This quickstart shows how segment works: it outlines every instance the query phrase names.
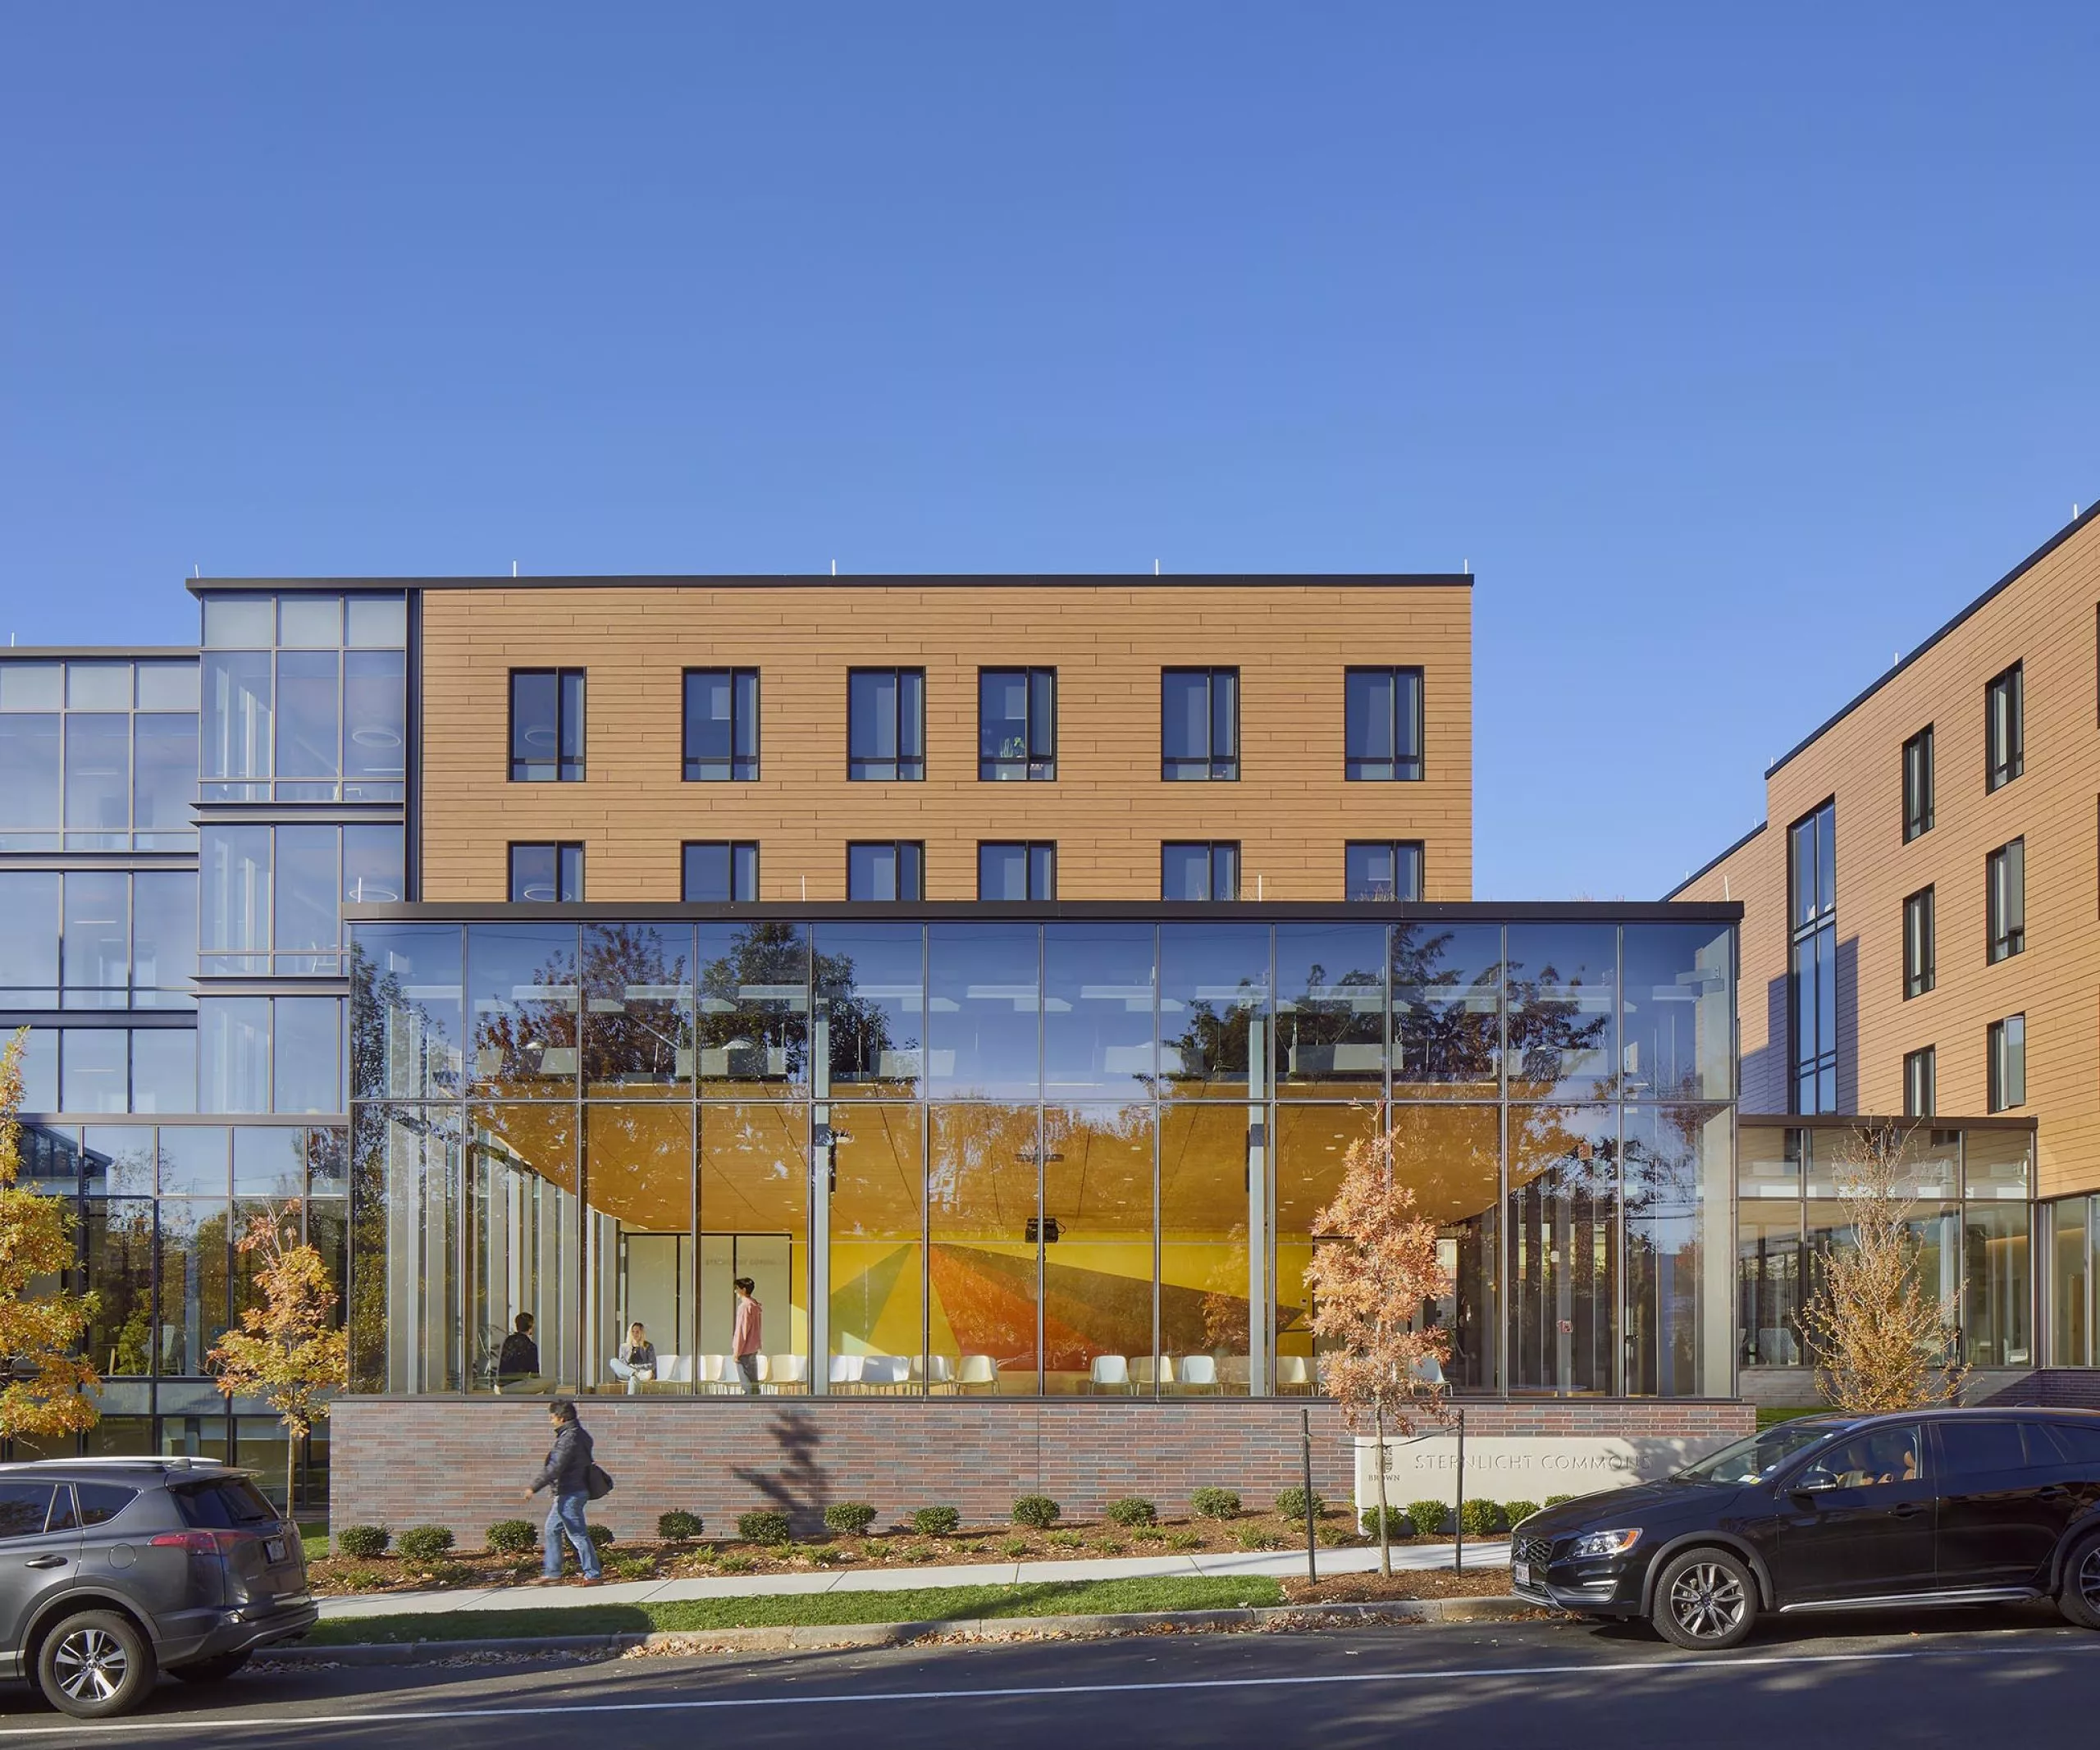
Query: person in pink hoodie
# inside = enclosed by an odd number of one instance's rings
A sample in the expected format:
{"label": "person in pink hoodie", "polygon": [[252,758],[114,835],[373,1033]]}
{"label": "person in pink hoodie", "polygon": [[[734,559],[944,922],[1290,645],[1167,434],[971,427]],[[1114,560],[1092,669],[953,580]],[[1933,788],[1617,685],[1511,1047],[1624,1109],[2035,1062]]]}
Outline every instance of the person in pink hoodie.
{"label": "person in pink hoodie", "polygon": [[759,1395],[759,1357],[763,1347],[762,1306],[755,1295],[755,1281],[747,1276],[733,1279],[736,1304],[732,1338],[732,1352],[746,1395]]}

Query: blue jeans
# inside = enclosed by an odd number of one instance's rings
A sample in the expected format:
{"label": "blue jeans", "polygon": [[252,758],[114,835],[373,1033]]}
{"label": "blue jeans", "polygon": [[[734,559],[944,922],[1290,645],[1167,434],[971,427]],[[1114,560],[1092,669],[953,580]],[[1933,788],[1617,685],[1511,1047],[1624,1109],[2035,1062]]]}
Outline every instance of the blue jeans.
{"label": "blue jeans", "polygon": [[543,1533],[543,1574],[549,1579],[559,1578],[562,1566],[562,1537],[564,1533],[575,1550],[586,1579],[597,1579],[602,1574],[596,1550],[587,1533],[586,1514],[589,1496],[584,1492],[555,1496],[548,1514]]}

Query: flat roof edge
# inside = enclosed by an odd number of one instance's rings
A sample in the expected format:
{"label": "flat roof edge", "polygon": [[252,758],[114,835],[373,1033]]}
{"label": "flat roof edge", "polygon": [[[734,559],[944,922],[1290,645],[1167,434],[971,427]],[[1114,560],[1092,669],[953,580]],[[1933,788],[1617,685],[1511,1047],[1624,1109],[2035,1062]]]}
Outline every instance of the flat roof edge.
{"label": "flat roof edge", "polygon": [[201,656],[200,647],[105,646],[55,645],[52,646],[10,646],[0,649],[0,660],[19,659],[43,660],[102,660],[195,659]]}
{"label": "flat roof edge", "polygon": [[427,901],[383,904],[345,904],[341,916],[351,922],[599,922],[754,921],[953,922],[1048,921],[1387,923],[1391,922],[1737,922],[1745,912],[1742,902],[1463,902],[1392,903],[1252,902],[1225,902],[1080,901],[1005,902],[800,902],[724,903],[585,902],[571,903],[454,902]]}
{"label": "flat roof edge", "polygon": [[760,588],[832,587],[1307,587],[1427,588],[1473,587],[1473,574],[1462,573],[878,573],[839,575],[791,573],[683,573],[267,578],[192,578],[183,581],[191,594],[234,591],[497,589],[655,587]]}
{"label": "flat roof edge", "polygon": [[1916,647],[1764,770],[1767,779],[1798,756],[2043,560],[2100,516],[2100,500],[2096,500],[2087,509],[2018,563],[2014,568],[1952,617]]}

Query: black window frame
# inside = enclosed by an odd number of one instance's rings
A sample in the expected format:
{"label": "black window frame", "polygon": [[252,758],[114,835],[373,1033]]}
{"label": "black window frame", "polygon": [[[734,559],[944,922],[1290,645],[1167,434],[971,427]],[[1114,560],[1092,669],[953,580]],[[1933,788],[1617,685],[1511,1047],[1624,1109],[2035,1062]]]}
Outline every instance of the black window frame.
{"label": "black window frame", "polygon": [[[577,841],[510,841],[507,856],[507,889],[512,903],[577,903],[584,900],[584,842]],[[518,897],[518,857],[520,852],[550,852],[554,854],[555,897],[550,900],[534,900]],[[568,871],[564,861],[569,852],[574,852],[574,893],[563,892]]]}
{"label": "black window frame", "polygon": [[[847,779],[855,782],[921,782],[925,779],[925,711],[926,670],[922,667],[865,666],[847,670]],[[856,751],[853,741],[856,724],[855,688],[859,683],[889,677],[894,686],[894,720],[889,727],[895,752],[888,758]]]}
{"label": "black window frame", "polygon": [[2024,774],[2024,662],[2015,662],[1986,683],[1986,792],[1993,793]]}
{"label": "black window frame", "polygon": [[1903,1083],[1905,1117],[1928,1119],[1936,1116],[1936,1046],[1929,1045],[1906,1053],[1903,1060]]}
{"label": "black window frame", "polygon": [[[1420,665],[1356,665],[1345,668],[1344,711],[1345,782],[1421,782],[1426,774],[1425,672]],[[1349,744],[1359,716],[1350,695],[1357,682],[1383,679],[1391,683],[1391,696],[1387,702],[1388,730],[1392,753],[1390,758],[1376,757]]]}
{"label": "black window frame", "polygon": [[1057,898],[1056,883],[1057,844],[1054,841],[979,840],[978,847],[978,898],[980,902],[1012,896],[992,896],[985,891],[985,858],[988,852],[1019,851],[1022,854],[1025,893],[1020,897],[1029,901],[1049,901]]}
{"label": "black window frame", "polygon": [[1903,903],[1903,997],[1906,1001],[1932,992],[1936,983],[1935,887],[1931,884],[1905,898]]}
{"label": "black window frame", "polygon": [[[1242,841],[1162,841],[1161,849],[1161,893],[1162,900],[1201,903],[1227,903],[1237,901],[1240,891]],[[1200,850],[1205,852],[1206,883],[1210,891],[1192,901],[1187,895],[1167,892],[1167,859],[1171,852]],[[1218,893],[1221,870],[1229,873],[1230,892]]]}
{"label": "black window frame", "polygon": [[[757,782],[760,775],[760,671],[755,667],[688,667],[682,672],[682,751],[683,781],[690,783]],[[692,747],[695,682],[710,677],[726,677],[730,697],[730,751],[727,761],[696,756]],[[695,768],[727,765],[727,771],[701,770]]]}
{"label": "black window frame", "polygon": [[[587,775],[587,669],[581,666],[511,668],[508,683],[509,781],[514,783],[584,782]],[[551,761],[520,756],[519,700],[520,682],[550,679],[553,681],[555,754]],[[535,775],[532,767],[550,766],[551,770]]]}
{"label": "black window frame", "polygon": [[[1161,777],[1163,782],[1238,782],[1240,774],[1240,669],[1236,666],[1173,666],[1161,669],[1160,720]],[[1171,683],[1203,677],[1206,738],[1203,752],[1170,752],[1168,739],[1169,724],[1176,720],[1170,712],[1168,691]],[[1220,682],[1228,683],[1229,697],[1221,703]],[[1218,746],[1221,736],[1230,745],[1223,752]]]}
{"label": "black window frame", "polygon": [[[979,779],[980,782],[1055,781],[1057,777],[1057,670],[1053,667],[979,666],[978,692]],[[1025,699],[1022,747],[1017,756],[1003,751],[990,753],[986,704],[986,686],[995,679],[1007,681],[1020,678]]]}
{"label": "black window frame", "polygon": [[[1344,900],[1349,902],[1386,903],[1420,901],[1426,876],[1426,841],[1418,840],[1350,840],[1344,843]],[[1350,859],[1356,852],[1384,850],[1391,855],[1395,872],[1395,892],[1384,894],[1358,891],[1358,884],[1350,870]],[[1404,864],[1411,861],[1413,878],[1411,892],[1399,893],[1398,875]]]}
{"label": "black window frame", "polygon": [[[682,841],[680,850],[680,889],[682,903],[752,903],[759,898],[759,842],[746,840]],[[721,849],[729,853],[729,893],[721,899],[698,894],[692,890],[691,853],[696,851]]]}
{"label": "black window frame", "polygon": [[[1830,796],[1797,819],[1788,829],[1787,859],[1789,944],[1788,1003],[1790,1112],[1807,1114],[1838,1110],[1837,1043],[1842,1024],[1838,1012],[1836,901],[1835,801]],[[1815,1036],[1804,1039],[1801,1019],[1811,1012],[1815,1019]],[[1810,1002],[1803,1003],[1804,979],[1810,984]]]}
{"label": "black window frame", "polygon": [[1929,724],[1902,744],[1902,840],[1906,844],[1931,831],[1934,825],[1934,726]]}
{"label": "black window frame", "polygon": [[[902,840],[857,841],[849,841],[846,848],[847,893],[849,902],[878,903],[911,903],[923,901],[924,894],[924,841]],[[888,898],[854,893],[853,864],[855,851],[888,848],[894,855],[893,875],[898,891]],[[911,875],[915,891],[905,892],[907,868]]]}
{"label": "black window frame", "polygon": [[1991,1114],[2024,1107],[2026,1099],[2026,1061],[2024,1012],[1991,1022],[1987,1029],[1987,1109]]}
{"label": "black window frame", "polygon": [[1985,875],[1987,965],[1995,965],[2025,952],[2025,846],[2022,834],[1987,854]]}

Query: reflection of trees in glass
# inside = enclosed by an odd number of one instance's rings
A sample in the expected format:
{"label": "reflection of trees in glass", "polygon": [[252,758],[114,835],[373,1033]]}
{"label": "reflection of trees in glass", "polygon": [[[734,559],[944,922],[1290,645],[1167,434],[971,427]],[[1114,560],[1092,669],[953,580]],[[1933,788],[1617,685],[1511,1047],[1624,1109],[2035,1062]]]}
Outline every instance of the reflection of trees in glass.
{"label": "reflection of trees in glass", "polygon": [[1492,963],[1468,976],[1463,966],[1449,963],[1455,932],[1402,923],[1392,931],[1391,978],[1395,1012],[1395,1079],[1413,1083],[1495,1084],[1500,1042],[1500,963]]}
{"label": "reflection of trees in glass", "polygon": [[[1572,998],[1543,996],[1543,991],[1564,988],[1562,974],[1550,962],[1541,967],[1535,977],[1524,978],[1521,965],[1512,961],[1506,965],[1509,1072],[1508,1094],[1512,1100],[1547,1098],[1582,1058],[1609,1047],[1613,1018],[1609,1011],[1585,1017],[1579,1003]],[[1609,1097],[1621,1079],[1609,1065],[1598,1081],[1598,1098]]]}
{"label": "reflection of trees in glass", "polygon": [[910,1075],[883,1071],[884,1053],[917,1053],[922,1047],[921,1038],[892,1039],[890,1012],[878,1002],[855,994],[856,964],[850,955],[816,953],[814,959],[815,986],[828,1014],[829,1073],[834,1081],[909,1081]]}
{"label": "reflection of trees in glass", "polygon": [[[1336,1046],[1368,1045],[1375,1053],[1383,1044],[1382,994],[1377,971],[1361,969],[1348,971],[1331,982],[1326,967],[1317,961],[1309,966],[1303,993],[1280,1005],[1276,1033],[1278,1070],[1302,1076],[1345,1076],[1354,1073],[1375,1081],[1380,1072],[1375,1054],[1367,1064],[1350,1066],[1338,1059]],[[1365,993],[1382,1000],[1360,1008],[1357,993]]]}
{"label": "reflection of trees in glass", "polygon": [[[460,1087],[445,1030],[421,1002],[408,997],[398,973],[380,970],[354,933],[349,961],[351,1096],[354,1100],[382,1099],[397,1089],[413,1096],[426,1093],[436,1098],[456,1094]],[[412,1066],[390,1062],[390,1044],[414,1041],[425,1060]]]}
{"label": "reflection of trees in glass", "polygon": [[[679,1079],[678,1059],[691,1039],[687,954],[669,950],[660,931],[641,924],[585,927],[582,934],[582,992],[587,1015],[584,1071],[587,1085],[674,1082]],[[639,989],[662,994],[647,996],[632,994]]]}
{"label": "reflection of trees in glass", "polygon": [[[473,1080],[484,1085],[494,1083],[500,1095],[507,1082],[518,1081],[531,1088],[546,1078],[565,1080],[573,1077],[578,1005],[577,955],[556,949],[535,972],[527,989],[547,989],[547,1000],[513,998],[506,1003],[478,1010],[472,1021]],[[570,1068],[565,1074],[547,1067],[549,1054],[568,1051]]]}
{"label": "reflection of trees in glass", "polygon": [[1266,993],[1259,983],[1242,978],[1234,998],[1190,1000],[1183,1031],[1163,1041],[1169,1053],[1178,1053],[1179,1067],[1169,1071],[1164,1079],[1171,1084],[1213,1081],[1244,1085],[1248,1082],[1252,1028],[1265,1003]]}
{"label": "reflection of trees in glass", "polygon": [[[746,925],[731,939],[728,953],[700,968],[696,1042],[702,1052],[725,1052],[729,1079],[806,1083],[807,1079],[807,944],[801,925],[769,921]],[[769,989],[783,994],[751,994]]]}

